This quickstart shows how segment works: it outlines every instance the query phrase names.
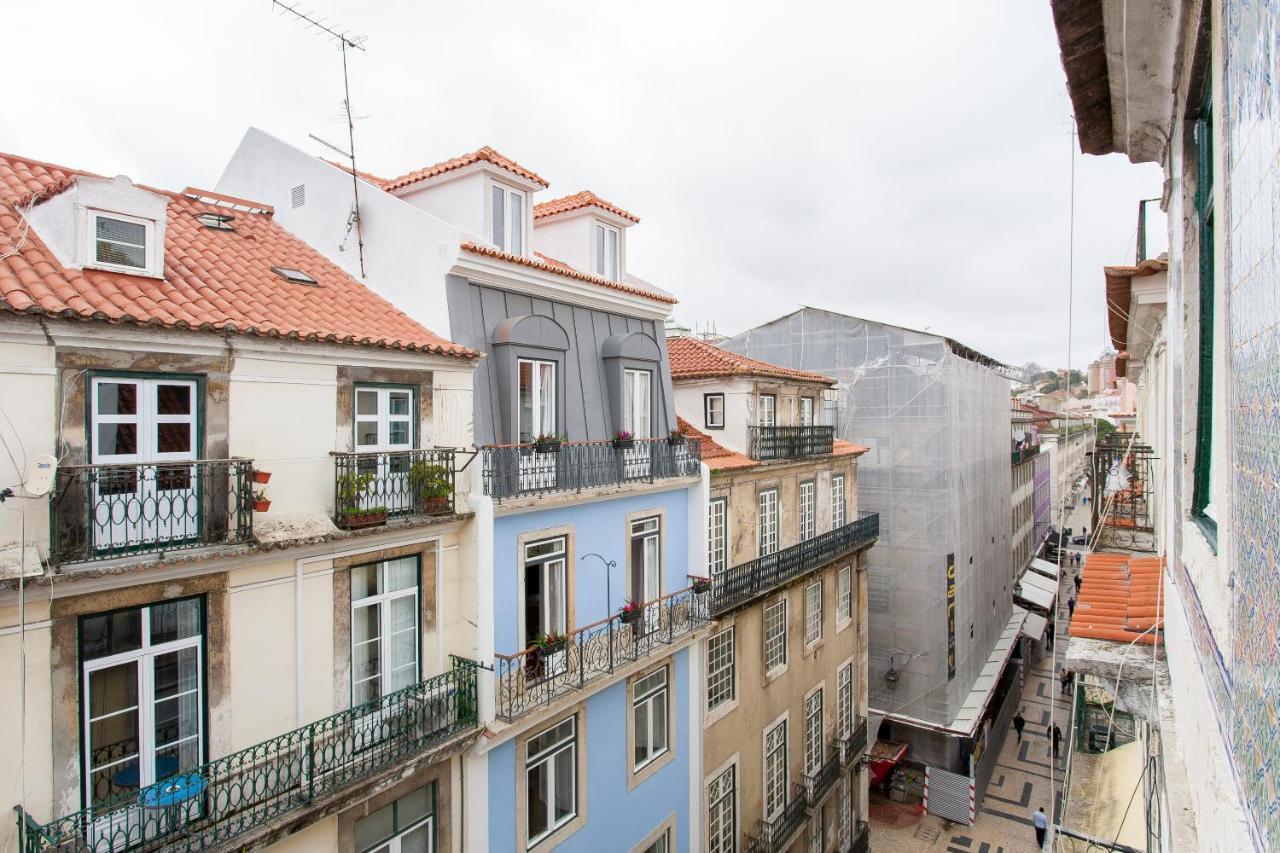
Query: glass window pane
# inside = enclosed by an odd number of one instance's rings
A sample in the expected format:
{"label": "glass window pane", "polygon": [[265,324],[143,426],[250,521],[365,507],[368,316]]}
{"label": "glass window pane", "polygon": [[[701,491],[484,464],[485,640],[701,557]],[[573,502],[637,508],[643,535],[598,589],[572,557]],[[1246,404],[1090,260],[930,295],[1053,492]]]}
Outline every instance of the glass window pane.
{"label": "glass window pane", "polygon": [[351,568],[351,582],[352,586],[351,597],[353,602],[375,595],[380,592],[378,564],[370,564]]}
{"label": "glass window pane", "polygon": [[136,609],[86,617],[81,624],[81,660],[90,660],[139,649],[141,645],[141,611]]}
{"label": "glass window pane", "polygon": [[508,224],[510,231],[510,245],[509,250],[514,254],[523,254],[523,204],[524,200],[522,195],[517,192],[510,192],[508,196],[509,202],[509,211]]}
{"label": "glass window pane", "polygon": [[189,647],[158,655],[154,659],[154,695],[157,700],[177,694],[195,690],[198,686],[199,654],[197,647]]}
{"label": "glass window pane", "polygon": [[195,598],[151,606],[150,610],[151,628],[151,644],[157,644],[198,636],[200,632],[200,602]]}
{"label": "glass window pane", "polygon": [[137,414],[137,385],[133,383],[113,382],[101,382],[97,384],[98,402],[98,413],[112,415],[130,415]]}
{"label": "glass window pane", "polygon": [[619,236],[617,231],[612,229],[607,229],[607,247],[606,251],[607,277],[612,280],[617,280],[619,276],[619,247],[618,242]]}
{"label": "glass window pane", "polygon": [[567,587],[565,575],[566,567],[564,560],[557,560],[547,564],[546,570],[548,578],[548,609],[547,613],[548,631],[560,633],[565,633],[566,627],[567,601],[566,602]]}
{"label": "glass window pane", "polygon": [[129,222],[100,216],[96,218],[96,237],[100,239],[111,240],[138,246],[144,245],[145,239],[145,226],[139,223]]}
{"label": "glass window pane", "polygon": [[375,416],[378,412],[378,392],[374,389],[358,389],[356,392],[356,414],[365,415]]}
{"label": "glass window pane", "polygon": [[606,271],[605,249],[605,229],[599,225],[595,225],[596,269],[597,274],[604,275]]}
{"label": "glass window pane", "polygon": [[96,453],[102,455],[135,455],[137,451],[137,425],[129,423],[122,424],[98,424]]}
{"label": "glass window pane", "polygon": [[432,827],[430,823],[426,823],[401,836],[399,853],[429,853],[431,849],[431,839]]}
{"label": "glass window pane", "polygon": [[544,762],[531,765],[527,771],[527,834],[530,839],[538,837],[549,828],[550,775],[548,763]]}
{"label": "glass window pane", "polygon": [[538,394],[540,431],[544,434],[553,434],[556,428],[555,423],[554,390],[555,386],[554,371],[554,365],[549,362],[539,362],[539,385]]}
{"label": "glass window pane", "polygon": [[662,753],[667,747],[667,712],[666,695],[665,690],[650,701],[652,717],[652,754]]}
{"label": "glass window pane", "polygon": [[520,361],[518,365],[518,417],[519,443],[530,443],[535,436],[534,413],[534,393],[533,384],[534,366],[532,362],[526,361]]}
{"label": "glass window pane", "polygon": [[358,447],[375,447],[378,443],[378,425],[376,421],[372,420],[365,421],[357,421],[356,426],[356,443]]}
{"label": "glass window pane", "polygon": [[411,826],[434,811],[434,788],[433,784],[428,784],[405,795],[396,802],[396,830],[402,830],[406,827]]}
{"label": "glass window pane", "polygon": [[104,766],[103,769],[93,771],[90,775],[90,804],[94,805],[109,800],[115,800],[126,791],[136,795],[139,776],[139,764],[137,756],[117,764]]}
{"label": "glass window pane", "polygon": [[506,249],[506,241],[504,223],[504,189],[496,185],[491,187],[491,215],[492,241],[494,245],[501,249]]}
{"label": "glass window pane", "polygon": [[554,819],[558,822],[574,813],[575,809],[575,779],[576,767],[574,766],[576,749],[569,748],[560,752],[554,757],[556,784],[554,807]]}
{"label": "glass window pane", "polygon": [[157,414],[164,415],[188,415],[192,413],[192,386],[184,384],[180,385],[158,384],[156,388],[156,406]]}
{"label": "glass window pane", "polygon": [[357,821],[355,825],[355,848],[360,851],[365,851],[391,837],[394,833],[394,806],[390,804]]}
{"label": "glass window pane", "polygon": [[[89,673],[89,708],[91,718],[103,717],[136,707],[138,698],[137,689],[137,665],[133,662],[127,662]],[[95,749],[105,745],[96,741],[94,745]],[[129,752],[136,751],[136,745]]]}
{"label": "glass window pane", "polygon": [[380,608],[376,604],[358,607],[353,611],[352,628],[353,643],[360,644],[377,638],[380,634]]}
{"label": "glass window pane", "polygon": [[406,557],[386,562],[386,583],[387,591],[396,591],[416,587],[418,582],[418,569],[416,557]]}
{"label": "glass window pane", "polygon": [[649,733],[650,729],[649,708],[649,702],[643,702],[635,706],[633,727],[634,731],[634,764],[640,764],[649,757]]}
{"label": "glass window pane", "polygon": [[189,422],[181,423],[163,423],[157,424],[156,453],[190,453],[192,449],[192,433],[193,425]]}
{"label": "glass window pane", "polygon": [[353,650],[352,668],[355,681],[361,682],[373,679],[381,673],[381,643],[376,640],[357,644]]}
{"label": "glass window pane", "polygon": [[410,402],[411,396],[408,391],[391,391],[389,394],[389,414],[394,415],[406,415],[410,414]]}
{"label": "glass window pane", "polygon": [[407,446],[410,442],[409,434],[410,432],[410,424],[406,421],[394,421],[389,424],[389,431],[388,440],[391,445],[402,446]]}

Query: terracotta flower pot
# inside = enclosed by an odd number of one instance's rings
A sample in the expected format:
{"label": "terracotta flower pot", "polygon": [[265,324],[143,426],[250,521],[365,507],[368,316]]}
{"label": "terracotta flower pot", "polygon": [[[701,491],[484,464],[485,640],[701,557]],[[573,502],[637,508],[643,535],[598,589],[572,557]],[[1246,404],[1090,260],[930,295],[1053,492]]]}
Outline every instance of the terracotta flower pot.
{"label": "terracotta flower pot", "polygon": [[268,511],[271,504],[271,500],[254,499],[254,511],[257,512],[264,513]]}

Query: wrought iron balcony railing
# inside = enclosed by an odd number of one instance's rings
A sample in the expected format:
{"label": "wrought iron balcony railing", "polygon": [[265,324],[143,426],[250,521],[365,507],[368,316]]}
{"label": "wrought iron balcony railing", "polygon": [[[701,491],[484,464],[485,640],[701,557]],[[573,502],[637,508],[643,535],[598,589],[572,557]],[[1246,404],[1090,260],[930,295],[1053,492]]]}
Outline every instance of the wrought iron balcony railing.
{"label": "wrought iron balcony railing", "polygon": [[388,518],[452,514],[455,510],[456,461],[454,449],[420,449],[400,451],[334,454],[334,510],[336,523],[343,527],[361,527],[380,524]]}
{"label": "wrought iron balcony railing", "polygon": [[246,844],[256,829],[323,796],[336,793],[446,741],[477,725],[477,663],[455,657],[450,671],[388,695],[379,700],[344,711],[249,748],[198,766],[182,768],[168,778],[41,825],[19,808],[18,821],[22,853],[120,853],[124,851],[202,851]]}
{"label": "wrought iron balcony railing", "polygon": [[753,459],[762,461],[800,458],[832,454],[834,444],[834,426],[749,426],[749,440],[748,455]]}
{"label": "wrought iron balcony railing", "polygon": [[867,745],[867,721],[866,717],[860,717],[853,732],[846,737],[837,740],[837,747],[839,752],[841,767],[847,767],[865,753]]}
{"label": "wrought iron balcony railing", "polygon": [[1040,444],[1034,444],[1011,449],[1011,465],[1017,465],[1033,458],[1040,453]]}
{"label": "wrought iron balcony railing", "polygon": [[879,515],[872,512],[860,512],[857,518],[838,528],[779,551],[733,567],[720,573],[713,579],[711,613],[716,617],[779,586],[850,553],[873,544],[879,535]]}
{"label": "wrought iron balcony railing", "polygon": [[56,564],[98,560],[142,553],[244,543],[253,539],[252,459],[231,459],[140,463],[59,466],[55,486],[50,504],[51,560]]}
{"label": "wrought iron balcony railing", "polygon": [[689,587],[644,604],[634,618],[627,621],[617,614],[572,632],[559,644],[550,648],[529,647],[513,655],[495,655],[496,716],[510,721],[624,665],[651,655],[709,622],[707,607],[708,593],[696,593]]}
{"label": "wrought iron balcony railing", "polygon": [[850,853],[869,853],[869,826],[865,821],[859,820],[856,824],[852,843],[850,847]]}
{"label": "wrought iron balcony railing", "polygon": [[699,475],[701,455],[701,441],[695,438],[673,441],[669,438],[632,440],[625,442],[601,441],[489,446],[482,448],[482,472],[485,494],[496,500],[558,492],[575,492],[590,488]]}
{"label": "wrought iron balcony railing", "polygon": [[805,786],[795,785],[791,799],[777,816],[771,820],[762,820],[758,823],[756,836],[747,836],[746,853],[778,853],[783,850],[803,825],[807,814],[807,800]]}
{"label": "wrought iron balcony railing", "polygon": [[818,808],[826,795],[840,776],[842,765],[842,753],[837,749],[832,749],[823,764],[813,773],[804,775],[804,784],[808,806],[811,810]]}

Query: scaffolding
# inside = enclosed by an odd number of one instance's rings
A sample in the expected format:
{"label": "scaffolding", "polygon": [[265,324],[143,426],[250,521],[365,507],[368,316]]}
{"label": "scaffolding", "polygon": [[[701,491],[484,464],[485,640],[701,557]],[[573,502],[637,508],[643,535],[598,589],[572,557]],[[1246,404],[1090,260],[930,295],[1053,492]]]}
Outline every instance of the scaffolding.
{"label": "scaffolding", "polygon": [[[839,437],[870,448],[858,461],[857,507],[881,514],[879,543],[869,552],[870,704],[875,711],[946,726],[954,719],[1011,616],[1011,474],[1009,456],[1009,384],[1002,364],[942,336],[806,307],[725,341],[725,348],[772,363],[821,373],[838,380],[828,413]],[[954,593],[954,610],[948,610],[948,590]]]}
{"label": "scaffolding", "polygon": [[1097,531],[1096,549],[1107,548],[1151,552],[1156,550],[1154,533],[1155,483],[1154,464],[1157,460],[1152,447],[1143,443],[1137,433],[1113,432],[1097,443],[1093,454],[1091,484],[1091,513],[1092,529]]}

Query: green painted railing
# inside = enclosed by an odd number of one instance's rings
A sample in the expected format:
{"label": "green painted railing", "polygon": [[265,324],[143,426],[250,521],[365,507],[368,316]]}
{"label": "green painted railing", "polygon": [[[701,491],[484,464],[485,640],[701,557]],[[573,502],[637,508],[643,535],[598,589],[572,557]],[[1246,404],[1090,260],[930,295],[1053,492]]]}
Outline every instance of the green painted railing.
{"label": "green painted railing", "polygon": [[124,851],[203,851],[232,845],[255,828],[407,760],[477,725],[477,662],[455,657],[450,671],[243,750],[180,772],[156,783],[41,825],[18,807],[18,823],[23,853],[120,853]]}

